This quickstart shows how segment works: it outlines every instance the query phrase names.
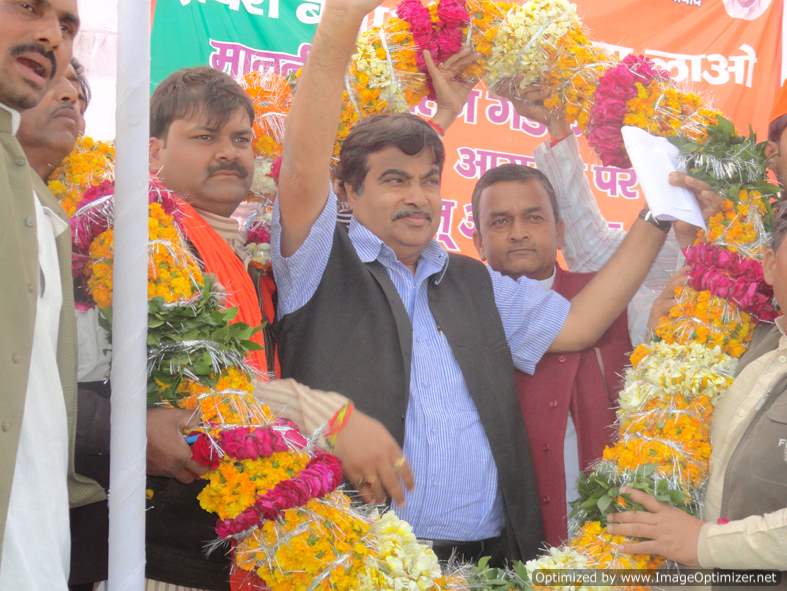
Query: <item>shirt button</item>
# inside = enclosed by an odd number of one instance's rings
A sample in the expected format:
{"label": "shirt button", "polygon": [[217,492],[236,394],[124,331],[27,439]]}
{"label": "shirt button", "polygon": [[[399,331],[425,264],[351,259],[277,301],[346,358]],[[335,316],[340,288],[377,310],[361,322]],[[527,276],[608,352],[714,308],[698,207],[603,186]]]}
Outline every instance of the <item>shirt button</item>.
{"label": "shirt button", "polygon": [[547,495],[546,495],[542,497],[542,502],[545,504],[549,504],[551,501],[551,497]]}
{"label": "shirt button", "polygon": [[11,356],[11,360],[13,364],[19,364],[21,361],[21,355],[18,353],[13,353]]}
{"label": "shirt button", "polygon": [[551,449],[551,447],[549,443],[546,443],[542,446],[542,450],[545,452],[549,452]]}
{"label": "shirt button", "polygon": [[558,358],[558,362],[562,364],[563,362],[564,364],[566,360],[566,356],[564,355],[560,355]]}
{"label": "shirt button", "polygon": [[557,400],[553,400],[549,402],[549,408],[554,410],[555,409],[558,407],[558,402]]}
{"label": "shirt button", "polygon": [[787,362],[787,357],[783,355],[780,355],[778,359],[780,363],[784,363]]}
{"label": "shirt button", "polygon": [[34,221],[32,217],[28,216],[24,218],[24,223],[26,227],[31,228],[34,226]]}
{"label": "shirt button", "polygon": [[7,420],[3,420],[0,424],[0,428],[3,432],[7,432],[9,431],[11,427],[11,423]]}
{"label": "shirt button", "polygon": [[20,158],[15,160],[15,165],[21,167],[26,165],[26,161],[24,158]]}
{"label": "shirt button", "polygon": [[34,293],[35,289],[34,285],[32,283],[28,283],[27,285],[27,289],[28,293]]}

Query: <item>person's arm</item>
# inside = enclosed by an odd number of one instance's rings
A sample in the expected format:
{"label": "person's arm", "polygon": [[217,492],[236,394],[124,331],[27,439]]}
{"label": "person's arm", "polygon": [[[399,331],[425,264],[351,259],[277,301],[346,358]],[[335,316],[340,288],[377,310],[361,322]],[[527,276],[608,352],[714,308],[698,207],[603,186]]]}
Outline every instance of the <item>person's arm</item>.
{"label": "person's arm", "polygon": [[621,246],[610,260],[572,301],[568,317],[562,329],[550,347],[550,351],[578,351],[591,346],[608,328],[615,319],[621,314],[641,285],[666,238],[665,231],[642,219],[638,219],[629,231]]}
{"label": "person's arm", "polygon": [[698,561],[701,568],[742,569],[773,569],[783,571],[787,570],[787,507],[777,511],[762,515],[753,515],[740,520],[732,521],[723,525],[707,523],[701,529],[697,545]]}
{"label": "person's arm", "polygon": [[285,257],[292,256],[306,239],[312,226],[325,206],[330,178],[330,163],[342,105],[341,100],[346,68],[353,52],[358,31],[365,15],[380,4],[382,0],[328,0],[319,25],[287,119],[279,184],[278,202],[281,216],[281,254]]}
{"label": "person's arm", "polygon": [[275,415],[285,417],[293,421],[305,435],[311,436],[320,428],[324,426],[349,400],[340,393],[316,390],[297,382],[293,379],[280,379],[267,382],[259,381],[255,382],[255,397],[269,406]]}
{"label": "person's arm", "polygon": [[[414,484],[412,474],[401,449],[395,440],[381,423],[356,409],[335,436],[334,454],[341,460],[346,479],[355,484],[361,481],[370,485],[358,488],[362,496],[368,503],[381,503],[387,495],[400,505],[405,501],[401,481],[410,490]],[[284,379],[267,382],[257,382],[255,389],[255,396],[270,406],[276,415],[287,417],[298,425],[305,433],[310,435],[327,424],[350,400],[338,393],[312,389],[292,379]]]}
{"label": "person's arm", "polygon": [[764,569],[787,570],[787,508],[763,515],[754,515],[722,525],[705,522],[678,509],[659,502],[652,496],[641,491],[623,488],[620,492],[644,507],[646,511],[631,511],[608,515],[608,533],[643,539],[626,544],[621,547],[622,552],[633,554],[656,554],[690,567],[736,569]]}

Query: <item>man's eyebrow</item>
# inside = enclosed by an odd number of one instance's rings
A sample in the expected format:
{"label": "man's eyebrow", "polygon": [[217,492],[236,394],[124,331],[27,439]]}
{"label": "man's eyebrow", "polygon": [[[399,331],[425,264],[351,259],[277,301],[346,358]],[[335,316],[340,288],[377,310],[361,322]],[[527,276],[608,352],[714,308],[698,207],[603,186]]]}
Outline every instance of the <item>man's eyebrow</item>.
{"label": "man's eyebrow", "polygon": [[394,168],[390,168],[382,172],[377,178],[381,178],[389,174],[393,174],[401,176],[408,178],[412,178],[413,176],[403,170]]}

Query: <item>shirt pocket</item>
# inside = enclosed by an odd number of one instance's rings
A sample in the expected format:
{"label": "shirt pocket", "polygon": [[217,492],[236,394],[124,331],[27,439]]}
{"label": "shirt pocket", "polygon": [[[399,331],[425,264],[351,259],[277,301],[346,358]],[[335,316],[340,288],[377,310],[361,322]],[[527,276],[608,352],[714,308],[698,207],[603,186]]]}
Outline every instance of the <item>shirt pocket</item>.
{"label": "shirt pocket", "polygon": [[784,391],[766,412],[764,416],[755,427],[752,436],[761,443],[755,447],[756,452],[752,462],[752,470],[754,475],[758,480],[773,484],[779,485],[782,489],[785,499],[787,499],[787,391]]}

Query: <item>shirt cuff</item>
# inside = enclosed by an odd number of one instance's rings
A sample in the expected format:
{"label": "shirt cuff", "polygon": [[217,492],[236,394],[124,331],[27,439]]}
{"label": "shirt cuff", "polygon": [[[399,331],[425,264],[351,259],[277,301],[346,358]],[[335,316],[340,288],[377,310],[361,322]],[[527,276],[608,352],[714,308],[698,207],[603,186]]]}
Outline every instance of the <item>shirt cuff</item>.
{"label": "shirt cuff", "polygon": [[306,435],[311,435],[330,420],[333,415],[348,402],[347,398],[335,392],[312,389],[292,379],[283,379],[269,382],[257,382],[255,389],[255,397],[269,406],[274,414],[287,418],[295,422]]}

